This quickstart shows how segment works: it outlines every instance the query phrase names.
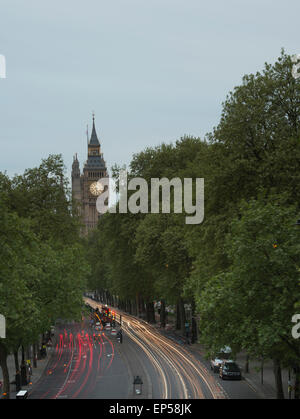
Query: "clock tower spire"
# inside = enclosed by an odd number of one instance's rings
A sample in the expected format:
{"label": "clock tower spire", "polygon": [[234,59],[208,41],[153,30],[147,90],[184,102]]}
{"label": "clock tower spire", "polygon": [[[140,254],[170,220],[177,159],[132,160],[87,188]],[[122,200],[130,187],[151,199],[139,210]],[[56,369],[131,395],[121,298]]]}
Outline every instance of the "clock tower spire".
{"label": "clock tower spire", "polygon": [[88,155],[100,155],[100,143],[96,132],[95,123],[95,115],[93,112],[93,124],[91,136],[88,145]]}

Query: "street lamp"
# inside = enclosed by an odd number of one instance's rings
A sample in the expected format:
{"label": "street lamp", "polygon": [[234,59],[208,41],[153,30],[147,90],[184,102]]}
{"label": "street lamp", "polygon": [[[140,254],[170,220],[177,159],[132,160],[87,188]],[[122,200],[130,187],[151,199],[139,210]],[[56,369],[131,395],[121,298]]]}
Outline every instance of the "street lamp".
{"label": "street lamp", "polygon": [[135,376],[137,377],[134,377],[133,385],[134,389],[134,393],[138,395],[142,394],[142,388],[143,382],[140,376]]}

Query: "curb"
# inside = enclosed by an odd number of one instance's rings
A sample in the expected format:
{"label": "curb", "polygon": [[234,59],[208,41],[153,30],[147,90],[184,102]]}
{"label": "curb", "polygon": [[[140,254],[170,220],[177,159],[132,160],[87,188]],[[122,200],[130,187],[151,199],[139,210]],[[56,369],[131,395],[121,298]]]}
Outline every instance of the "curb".
{"label": "curb", "polygon": [[275,395],[268,394],[262,391],[262,389],[248,377],[246,377],[245,375],[243,376],[245,380],[251,389],[256,392],[261,399],[276,399]]}

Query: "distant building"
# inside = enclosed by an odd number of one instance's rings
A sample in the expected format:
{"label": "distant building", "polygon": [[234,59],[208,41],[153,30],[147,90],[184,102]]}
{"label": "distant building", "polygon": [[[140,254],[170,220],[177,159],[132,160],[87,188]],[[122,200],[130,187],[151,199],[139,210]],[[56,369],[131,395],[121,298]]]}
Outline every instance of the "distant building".
{"label": "distant building", "polygon": [[98,212],[96,208],[96,202],[97,198],[103,191],[99,186],[98,180],[105,177],[108,177],[106,163],[101,152],[101,147],[97,135],[95,127],[95,119],[93,114],[93,126],[91,136],[88,142],[88,154],[86,163],[84,165],[82,173],[81,173],[78,159],[76,153],[73,159],[72,170],[72,193],[74,201],[78,206],[78,211],[82,218],[83,228],[82,234],[85,235],[92,229],[96,228],[100,214]]}

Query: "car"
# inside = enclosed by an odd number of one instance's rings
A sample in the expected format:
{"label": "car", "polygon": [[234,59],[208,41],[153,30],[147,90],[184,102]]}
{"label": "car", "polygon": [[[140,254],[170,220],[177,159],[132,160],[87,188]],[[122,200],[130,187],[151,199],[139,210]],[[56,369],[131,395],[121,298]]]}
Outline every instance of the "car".
{"label": "car", "polygon": [[220,349],[220,351],[216,354],[215,358],[211,359],[210,364],[211,370],[216,373],[219,372],[220,367],[225,360],[229,360],[231,353],[232,352],[230,347],[229,346],[225,346],[225,347]]}
{"label": "car", "polygon": [[219,375],[223,380],[228,379],[237,380],[241,380],[242,378],[241,370],[239,366],[233,361],[224,361],[220,367],[219,371]]}
{"label": "car", "polygon": [[210,362],[211,370],[213,370],[214,373],[217,373],[219,371],[221,364],[222,366],[223,359],[221,359],[217,357],[217,358],[212,359]]}

